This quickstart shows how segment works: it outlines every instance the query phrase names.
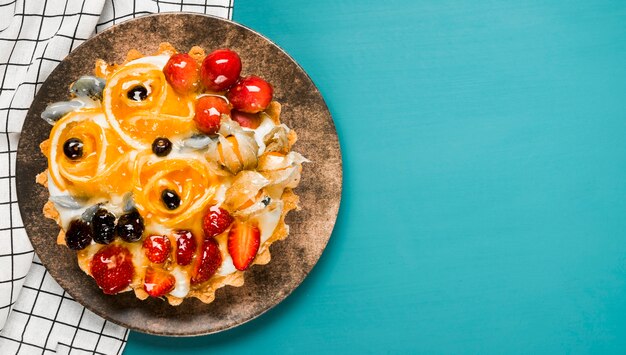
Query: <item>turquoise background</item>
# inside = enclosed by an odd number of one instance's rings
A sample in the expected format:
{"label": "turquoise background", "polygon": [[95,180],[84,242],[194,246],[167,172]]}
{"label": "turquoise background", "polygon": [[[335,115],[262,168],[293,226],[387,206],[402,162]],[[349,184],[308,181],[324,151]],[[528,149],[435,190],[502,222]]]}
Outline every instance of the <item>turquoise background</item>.
{"label": "turquoise background", "polygon": [[125,354],[284,353],[548,353],[626,353],[626,36],[626,1],[377,1],[301,0],[297,1],[235,0],[234,19],[260,32],[278,43],[304,67],[322,91],[336,122],[344,157],[344,194],[338,222],[325,254],[301,287],[276,308],[252,322],[221,334],[187,339],[162,338],[132,333]]}

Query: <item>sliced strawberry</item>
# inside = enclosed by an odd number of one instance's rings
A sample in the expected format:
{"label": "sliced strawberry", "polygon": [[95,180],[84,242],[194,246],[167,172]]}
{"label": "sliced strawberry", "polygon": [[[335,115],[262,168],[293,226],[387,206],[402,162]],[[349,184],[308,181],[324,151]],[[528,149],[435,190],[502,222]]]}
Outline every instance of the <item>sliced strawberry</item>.
{"label": "sliced strawberry", "polygon": [[248,76],[240,79],[229,91],[227,95],[233,108],[243,112],[256,113],[265,110],[271,102],[273,94],[273,89],[271,85],[262,78],[255,76]]}
{"label": "sliced strawberry", "polygon": [[105,294],[115,294],[127,288],[131,283],[134,273],[134,267],[132,261],[132,255],[129,250],[124,247],[117,245],[109,245],[99,250],[93,257],[90,263],[91,274],[100,288],[102,289]]}
{"label": "sliced strawberry", "polygon": [[234,266],[241,271],[246,270],[257,254],[260,244],[260,232],[257,226],[250,223],[242,222],[235,222],[231,228],[228,235],[228,251],[232,258]]}
{"label": "sliced strawberry", "polygon": [[238,122],[241,127],[249,128],[254,129],[258,128],[262,120],[259,114],[255,114],[243,112],[242,111],[232,110],[231,115],[232,120]]}
{"label": "sliced strawberry", "polygon": [[159,264],[165,262],[169,255],[171,250],[171,244],[169,239],[167,236],[159,235],[151,235],[144,240],[143,245],[144,250],[147,257],[151,262]]}
{"label": "sliced strawberry", "polygon": [[197,128],[204,133],[209,134],[214,134],[219,131],[221,123],[221,115],[224,114],[230,115],[231,110],[227,102],[223,98],[214,96],[204,96],[197,100],[195,111],[195,116],[194,118]]}
{"label": "sliced strawberry", "polygon": [[144,283],[144,289],[150,296],[155,297],[159,297],[163,296],[168,293],[174,288],[176,281],[175,277],[171,274],[164,270],[151,267],[148,267],[145,274]]}
{"label": "sliced strawberry", "polygon": [[222,263],[222,256],[217,243],[214,238],[206,238],[203,243],[201,251],[201,257],[195,268],[191,281],[192,284],[196,284],[204,282],[210,279],[218,270]]}
{"label": "sliced strawberry", "polygon": [[224,232],[232,223],[234,219],[232,217],[229,212],[221,208],[215,206],[211,206],[208,213],[204,216],[203,221],[203,229],[205,234],[205,238],[213,237],[218,235]]}
{"label": "sliced strawberry", "polygon": [[184,266],[191,263],[195,254],[196,254],[197,244],[196,240],[194,236],[191,232],[187,231],[178,231],[173,235],[176,239],[177,243],[176,260],[177,264]]}
{"label": "sliced strawberry", "polygon": [[162,70],[166,79],[176,91],[183,94],[195,91],[198,86],[200,79],[200,74],[199,67],[195,60],[187,53],[180,53],[172,55]]}

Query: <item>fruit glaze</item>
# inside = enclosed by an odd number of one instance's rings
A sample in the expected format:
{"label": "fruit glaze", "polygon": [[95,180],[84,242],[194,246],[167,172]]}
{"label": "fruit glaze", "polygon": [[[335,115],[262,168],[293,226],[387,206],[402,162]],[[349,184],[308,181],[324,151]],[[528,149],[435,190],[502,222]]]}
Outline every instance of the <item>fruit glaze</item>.
{"label": "fruit glaze", "polygon": [[70,86],[71,100],[49,104],[41,117],[53,125],[49,139],[41,143],[41,149],[48,159],[48,169],[37,176],[37,181],[48,188],[50,196],[43,215],[54,220],[62,227],[56,242],[76,251],[79,267],[92,277],[106,295],[133,290],[138,298],[163,297],[172,305],[180,304],[186,297],[195,297],[206,303],[213,302],[216,289],[226,285],[242,286],[244,271],[254,264],[265,264],[270,261],[269,247],[274,241],[285,238],[289,230],[284,220],[287,213],[297,207],[298,198],[292,191],[299,183],[304,157],[290,149],[296,140],[295,132],[279,121],[280,104],[272,100],[273,87],[258,76],[240,76],[242,67],[238,54],[228,49],[215,50],[206,56],[201,47],[194,47],[187,53],[178,53],[169,43],[163,43],[156,54],[147,56],[132,50],[123,64],[111,65],[101,60],[96,62],[94,76],[83,76]]}

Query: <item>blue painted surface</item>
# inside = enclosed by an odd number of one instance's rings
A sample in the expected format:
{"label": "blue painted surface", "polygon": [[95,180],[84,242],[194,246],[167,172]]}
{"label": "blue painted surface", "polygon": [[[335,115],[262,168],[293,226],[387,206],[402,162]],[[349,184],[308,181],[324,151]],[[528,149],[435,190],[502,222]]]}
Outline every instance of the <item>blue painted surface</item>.
{"label": "blue painted surface", "polygon": [[343,150],[345,175],[342,207],[331,242],[315,269],[296,292],[272,311],[241,327],[216,335],[187,339],[162,338],[132,333],[126,354],[283,353],[421,352],[426,353],[569,353],[626,354],[626,2],[620,1],[438,1],[236,0],[235,20],[261,32],[282,46],[305,68],[324,94],[337,126]]}

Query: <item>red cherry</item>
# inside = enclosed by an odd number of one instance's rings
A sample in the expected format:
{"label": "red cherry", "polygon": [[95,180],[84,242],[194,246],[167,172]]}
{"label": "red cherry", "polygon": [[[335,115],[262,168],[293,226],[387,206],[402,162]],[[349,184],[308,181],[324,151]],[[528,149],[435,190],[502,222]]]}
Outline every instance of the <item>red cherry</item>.
{"label": "red cherry", "polygon": [[204,60],[201,67],[201,79],[203,83],[208,89],[216,91],[225,91],[238,80],[242,67],[240,58],[236,52],[228,49],[218,49],[209,54]]}
{"label": "red cherry", "polygon": [[195,91],[198,85],[200,75],[198,65],[194,59],[188,53],[181,53],[171,56],[163,69],[166,79],[177,92],[185,94]]}
{"label": "red cherry", "polygon": [[261,78],[256,76],[249,76],[241,79],[231,88],[227,95],[233,108],[244,112],[255,113],[262,111],[268,107],[272,99],[273,89],[271,85]]}
{"label": "red cherry", "polygon": [[230,115],[230,108],[227,102],[222,98],[214,96],[202,96],[196,103],[195,115],[194,119],[199,130],[207,134],[215,134],[219,130],[221,117],[222,114]]}

